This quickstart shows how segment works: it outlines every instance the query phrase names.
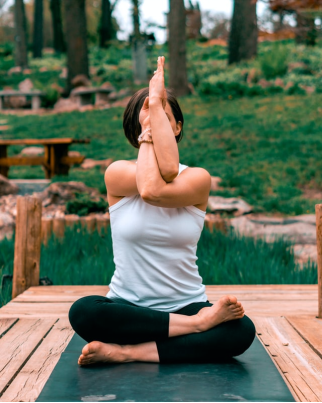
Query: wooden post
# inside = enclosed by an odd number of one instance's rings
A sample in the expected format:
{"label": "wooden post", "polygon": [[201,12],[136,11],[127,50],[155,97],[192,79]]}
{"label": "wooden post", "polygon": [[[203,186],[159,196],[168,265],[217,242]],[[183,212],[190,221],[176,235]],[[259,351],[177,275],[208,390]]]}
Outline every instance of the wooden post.
{"label": "wooden post", "polygon": [[57,238],[62,238],[64,237],[65,229],[65,219],[61,217],[57,217],[53,219],[53,232]]}
{"label": "wooden post", "polygon": [[96,218],[96,224],[97,230],[100,235],[102,235],[106,232],[109,225],[109,218],[104,215],[97,215]]}
{"label": "wooden post", "polygon": [[41,242],[41,223],[42,205],[41,200],[30,196],[18,196],[17,201],[16,231],[15,238],[14,262],[13,283],[12,298],[14,298],[30,287],[39,285],[40,256]]}
{"label": "wooden post", "polygon": [[52,234],[53,228],[53,219],[50,217],[42,217],[42,223],[41,221],[42,227],[41,232],[42,242],[47,246],[49,240]]}
{"label": "wooden post", "polygon": [[317,241],[318,275],[318,315],[317,317],[322,319],[322,204],[317,204],[316,206],[315,204],[316,218],[316,227]]}
{"label": "wooden post", "polygon": [[96,226],[96,217],[94,216],[86,216],[84,217],[80,217],[80,221],[83,229],[88,229],[86,230],[90,233],[94,231]]}
{"label": "wooden post", "polygon": [[65,215],[65,221],[66,227],[73,228],[77,225],[79,224],[79,216],[74,214],[69,214],[71,215]]}

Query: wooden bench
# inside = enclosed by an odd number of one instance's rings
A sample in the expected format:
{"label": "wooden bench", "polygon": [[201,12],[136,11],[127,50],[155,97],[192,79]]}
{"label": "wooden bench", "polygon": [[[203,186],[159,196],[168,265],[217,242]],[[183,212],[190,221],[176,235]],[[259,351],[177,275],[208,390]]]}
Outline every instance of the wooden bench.
{"label": "wooden bench", "polygon": [[78,106],[81,106],[88,105],[92,104],[92,95],[95,94],[95,104],[97,104],[101,102],[105,102],[104,103],[108,102],[108,95],[115,90],[114,89],[113,87],[105,88],[96,87],[92,87],[90,88],[85,88],[77,89],[73,90],[72,94],[76,99]]}
{"label": "wooden bench", "polygon": [[[68,148],[71,144],[80,143],[90,143],[89,139],[80,140],[69,138],[53,138],[51,139],[28,139],[6,140],[0,140],[0,174],[8,178],[8,174],[10,166],[19,166],[23,165],[30,166],[42,165],[45,170],[46,178],[49,179],[55,175],[67,175],[69,171],[70,166],[76,164],[81,164],[84,160],[86,156],[68,156]],[[7,152],[7,147],[11,145],[44,145],[44,156],[20,156],[20,155],[8,157]]]}
{"label": "wooden bench", "polygon": [[12,90],[8,91],[0,91],[0,110],[4,110],[4,98],[7,97],[18,97],[22,96],[27,97],[31,97],[31,106],[33,110],[38,110],[41,106],[41,97],[44,96],[44,93],[38,90],[30,91],[17,91]]}

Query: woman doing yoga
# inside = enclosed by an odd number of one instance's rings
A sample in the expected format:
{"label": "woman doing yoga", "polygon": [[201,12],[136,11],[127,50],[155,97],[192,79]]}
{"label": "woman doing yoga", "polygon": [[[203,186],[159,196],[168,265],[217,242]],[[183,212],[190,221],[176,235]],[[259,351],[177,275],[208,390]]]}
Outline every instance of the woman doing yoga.
{"label": "woman doing yoga", "polygon": [[226,295],[213,304],[208,302],[196,262],[196,249],[204,223],[211,180],[209,173],[204,169],[180,164],[177,143],[181,139],[184,120],[176,99],[164,86],[164,57],[159,57],[157,69],[148,88],[139,91],[131,98],[125,111],[123,125],[126,136],[132,145],[139,149],[137,161],[116,161],[107,168],[105,176],[110,213],[115,269],[107,296],[87,296],[76,301],[72,306],[69,313],[70,322],[75,332],[88,342],[83,349],[78,361],[81,366],[100,362],[115,363],[138,361],[167,363],[182,362],[211,362],[240,355],[252,345],[255,335],[255,328],[252,322],[244,313],[244,309],[235,296]]}

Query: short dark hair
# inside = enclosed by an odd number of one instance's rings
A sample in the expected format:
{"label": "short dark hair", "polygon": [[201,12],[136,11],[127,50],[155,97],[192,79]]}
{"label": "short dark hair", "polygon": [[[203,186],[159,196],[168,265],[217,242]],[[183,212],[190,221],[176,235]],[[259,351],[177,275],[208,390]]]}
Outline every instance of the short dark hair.
{"label": "short dark hair", "polygon": [[[139,120],[139,115],[145,99],[149,96],[149,88],[147,87],[136,92],[130,99],[124,112],[123,119],[123,127],[125,135],[132,146],[139,149],[138,141],[138,137],[141,132],[141,126]],[[182,121],[182,128],[183,128],[184,120],[182,112],[177,100],[172,91],[166,88],[167,96],[167,101],[170,106],[175,119],[177,123]],[[180,142],[183,136],[183,129],[181,131],[176,137],[176,143]]]}

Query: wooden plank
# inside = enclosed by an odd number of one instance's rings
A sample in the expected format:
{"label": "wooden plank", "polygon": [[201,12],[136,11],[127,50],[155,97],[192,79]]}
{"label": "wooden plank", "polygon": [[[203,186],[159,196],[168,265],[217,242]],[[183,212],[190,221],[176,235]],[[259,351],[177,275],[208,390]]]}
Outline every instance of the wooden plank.
{"label": "wooden plank", "polygon": [[60,319],[54,326],[25,365],[21,370],[2,396],[0,400],[9,402],[13,401],[34,402],[38,397],[59,359],[62,353],[65,349],[74,333],[69,323],[68,319]]}
{"label": "wooden plank", "polygon": [[91,295],[97,293],[95,292],[108,293],[109,287],[105,285],[84,285],[76,286],[70,285],[72,286],[51,286],[31,287],[22,294],[20,295],[53,295],[70,294],[81,295],[79,296],[86,295]]}
{"label": "wooden plank", "polygon": [[0,165],[9,167],[12,166],[32,166],[41,165],[46,163],[46,161],[44,157],[8,157],[4,158],[0,158]]}
{"label": "wooden plank", "polygon": [[90,139],[84,139],[62,138],[47,138],[45,139],[1,139],[0,141],[0,145],[41,145],[62,144],[73,144],[77,143],[79,144],[90,143]]}
{"label": "wooden plank", "polygon": [[288,322],[285,318],[261,318],[257,317],[253,318],[256,328],[259,326],[261,333],[259,337],[263,342],[275,363],[285,375],[292,387],[295,394],[305,396],[300,400],[307,401],[321,401],[322,397],[322,362],[320,358],[302,338]]}
{"label": "wooden plank", "polygon": [[313,316],[287,316],[286,318],[288,321],[305,341],[309,344],[312,349],[322,358],[322,320]]}
{"label": "wooden plank", "polygon": [[4,319],[0,319],[0,338],[19,320],[16,318],[6,318]]}
{"label": "wooden plank", "polygon": [[322,204],[316,204],[315,206],[316,218],[316,232],[317,252],[318,275],[318,317],[322,319]]}
{"label": "wooden plank", "polygon": [[67,317],[68,313],[71,303],[30,303],[24,302],[20,303],[10,302],[4,306],[0,310],[0,318],[16,317],[23,318],[34,318],[55,317],[53,318]]}
{"label": "wooden plank", "polygon": [[55,317],[51,319],[20,319],[0,340],[0,349],[1,353],[0,368],[0,395],[1,395],[13,378],[20,370],[21,367],[37,347],[47,333],[57,320]]}
{"label": "wooden plank", "polygon": [[62,157],[61,157],[59,162],[63,164],[69,165],[80,164],[84,161],[85,157],[86,156],[64,156]]}

